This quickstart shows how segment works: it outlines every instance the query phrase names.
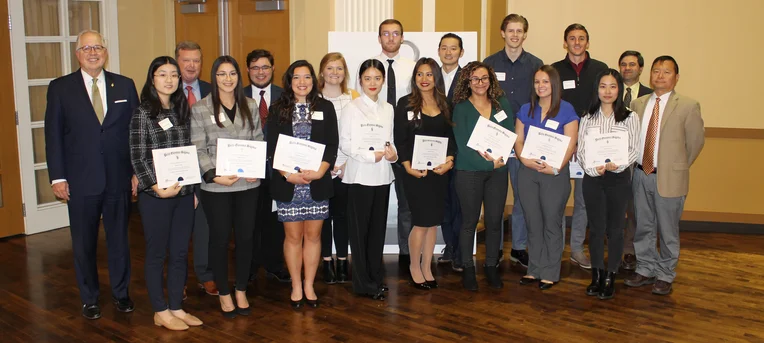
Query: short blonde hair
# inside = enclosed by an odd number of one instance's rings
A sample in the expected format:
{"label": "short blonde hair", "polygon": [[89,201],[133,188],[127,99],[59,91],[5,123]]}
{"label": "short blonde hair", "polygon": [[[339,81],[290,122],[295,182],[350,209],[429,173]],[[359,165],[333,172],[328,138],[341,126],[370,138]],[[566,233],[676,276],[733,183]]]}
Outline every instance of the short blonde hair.
{"label": "short blonde hair", "polygon": [[86,29],[78,33],[76,43],[76,49],[79,49],[81,46],[80,41],[81,43],[81,38],[86,34],[94,34],[98,35],[101,41],[101,44],[105,47],[107,46],[105,37],[99,32],[91,29]]}

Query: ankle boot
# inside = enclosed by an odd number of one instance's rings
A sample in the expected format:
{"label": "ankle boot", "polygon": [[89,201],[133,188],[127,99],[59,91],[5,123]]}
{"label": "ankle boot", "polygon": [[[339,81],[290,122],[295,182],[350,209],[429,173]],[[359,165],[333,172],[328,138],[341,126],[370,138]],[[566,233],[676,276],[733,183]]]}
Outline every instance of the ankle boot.
{"label": "ankle boot", "polygon": [[476,269],[474,265],[469,267],[464,267],[462,275],[462,279],[463,287],[468,290],[473,291],[478,291],[478,286],[476,276]]}
{"label": "ankle boot", "polygon": [[496,265],[492,266],[484,265],[484,272],[486,276],[487,281],[490,287],[494,288],[499,289],[503,288],[503,283],[498,274],[498,269]]}
{"label": "ankle boot", "polygon": [[348,260],[346,259],[343,260],[339,259],[337,260],[336,271],[336,279],[338,283],[344,283],[349,281],[348,264]]}
{"label": "ankle boot", "polygon": [[337,282],[335,274],[334,263],[333,259],[328,261],[324,260],[323,261],[323,279],[326,284],[334,284]]}
{"label": "ankle boot", "polygon": [[614,297],[615,289],[616,272],[608,272],[604,279],[598,295],[598,298],[602,300],[611,299]]}
{"label": "ankle boot", "polygon": [[592,276],[591,283],[586,289],[586,295],[590,296],[594,296],[598,295],[601,288],[601,283],[604,278],[605,274],[604,270],[596,268],[591,269]]}

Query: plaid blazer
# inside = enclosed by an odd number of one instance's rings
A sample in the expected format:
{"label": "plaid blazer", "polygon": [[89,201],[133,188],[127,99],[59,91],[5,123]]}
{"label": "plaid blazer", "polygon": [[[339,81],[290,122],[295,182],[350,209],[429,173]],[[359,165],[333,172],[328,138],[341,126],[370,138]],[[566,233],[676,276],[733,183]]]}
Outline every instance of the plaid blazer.
{"label": "plaid blazer", "polygon": [[[222,129],[215,123],[212,100],[212,95],[207,96],[193,105],[192,109],[191,130],[191,143],[197,147],[201,173],[206,180],[205,174],[209,172],[214,175],[216,166],[217,140],[219,138],[260,141],[264,141],[264,137],[256,103],[253,99],[247,98],[247,104],[252,114],[254,129],[249,128],[248,120],[243,119],[240,109],[237,107],[234,123],[228,119],[221,105],[220,115],[225,116]],[[233,192],[246,190],[258,187],[261,181],[250,183],[242,178],[229,187],[210,182],[203,181],[200,189],[211,192]]]}

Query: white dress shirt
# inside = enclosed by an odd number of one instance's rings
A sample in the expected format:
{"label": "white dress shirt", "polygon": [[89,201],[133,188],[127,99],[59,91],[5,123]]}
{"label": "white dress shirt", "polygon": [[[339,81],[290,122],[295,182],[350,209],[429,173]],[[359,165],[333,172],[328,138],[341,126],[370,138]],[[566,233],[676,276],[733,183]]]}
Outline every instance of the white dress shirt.
{"label": "white dress shirt", "polygon": [[[385,82],[379,95],[379,100],[382,102],[387,102],[387,84],[389,72],[389,66],[388,59],[394,60],[392,65],[395,73],[396,89],[396,98],[395,103],[396,105],[399,99],[411,93],[410,83],[414,67],[416,63],[412,60],[401,56],[400,53],[393,57],[389,57],[382,52],[379,56],[372,57],[382,62],[385,67]],[[358,89],[359,93],[363,93],[363,90],[359,87]]]}
{"label": "white dress shirt", "polygon": [[[322,93],[321,96],[323,97],[334,105],[335,112],[337,116],[338,131],[339,129],[340,121],[340,117],[343,109],[352,101],[352,95],[349,91],[339,96],[334,98],[325,97]],[[337,157],[335,162],[335,166],[341,166],[347,162],[348,156],[342,152],[343,151],[338,150]],[[337,176],[332,175],[332,179]]]}
{"label": "white dress shirt", "polygon": [[[99,90],[100,95],[104,112],[104,119],[108,111],[108,106],[106,92],[107,88],[106,87],[105,74],[102,68],[97,78],[98,80],[96,84]],[[93,84],[93,77],[81,69],[81,71],[86,88],[91,104],[93,100],[92,88]]]}
{"label": "white dress shirt", "polygon": [[188,99],[188,91],[187,86],[191,86],[192,87],[192,91],[195,97],[197,102],[202,99],[200,88],[200,84],[198,80],[197,78],[195,81],[189,84],[184,82],[182,86],[183,88],[184,93]]}
{"label": "white dress shirt", "polygon": [[455,75],[459,68],[457,67],[453,69],[450,73],[448,73],[441,67],[444,82],[445,86],[445,94],[448,95],[452,83]]}
{"label": "white dress shirt", "polygon": [[263,95],[264,98],[268,109],[269,107],[270,109],[271,101],[271,89],[272,84],[270,83],[264,88],[259,88],[254,85],[255,84],[251,85],[252,91],[252,97],[256,102],[258,108],[259,108],[260,102],[261,97],[260,92],[264,90],[265,92]]}
{"label": "white dress shirt", "polygon": [[[641,125],[640,136],[639,154],[636,162],[641,165],[643,164],[643,157],[647,132],[655,103],[656,94],[652,93],[647,103],[644,111]],[[658,153],[661,134],[660,125],[665,108],[672,91],[660,96],[658,125],[659,125],[656,136],[655,142],[655,146],[653,154],[653,164],[656,169],[658,168]]]}
{"label": "white dress shirt", "polygon": [[394,111],[392,106],[380,98],[376,103],[364,94],[349,103],[342,111],[339,122],[340,132],[339,150],[348,157],[345,169],[345,175],[342,181],[346,184],[358,184],[368,186],[378,186],[391,184],[395,180],[391,165],[394,161],[389,161],[383,157],[379,162],[376,162],[375,151],[353,151],[351,139],[353,128],[360,123],[369,122],[374,122],[382,124],[390,128],[390,135],[389,140],[391,147],[395,150],[393,131]]}
{"label": "white dress shirt", "polygon": [[601,108],[594,116],[586,115],[581,119],[578,133],[577,158],[578,162],[585,171],[588,176],[595,177],[601,176],[597,173],[595,165],[587,165],[586,156],[586,136],[590,134],[600,134],[622,132],[628,132],[628,164],[619,165],[613,173],[620,173],[633,164],[641,148],[639,148],[640,138],[640,125],[638,116],[632,111],[627,118],[621,122],[616,122],[614,113],[605,117]]}

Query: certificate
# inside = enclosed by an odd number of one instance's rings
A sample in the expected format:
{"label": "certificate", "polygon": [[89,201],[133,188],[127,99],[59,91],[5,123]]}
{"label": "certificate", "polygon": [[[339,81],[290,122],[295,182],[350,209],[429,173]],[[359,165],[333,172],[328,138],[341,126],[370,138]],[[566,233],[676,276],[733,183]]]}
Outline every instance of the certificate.
{"label": "certificate", "polygon": [[584,176],[585,172],[584,170],[577,159],[575,154],[574,153],[569,163],[569,166],[570,178],[575,179],[582,179]]}
{"label": "certificate", "polygon": [[152,152],[157,185],[160,188],[167,188],[178,182],[181,186],[201,183],[200,170],[198,160],[197,149],[194,145],[190,146],[160,149],[153,149]]}
{"label": "certificate", "polygon": [[362,122],[354,123],[351,133],[351,148],[353,152],[366,151],[384,151],[386,143],[390,141],[391,128],[386,125],[376,122],[371,121],[369,122]]}
{"label": "certificate", "polygon": [[275,154],[273,164],[273,168],[279,170],[293,173],[302,170],[307,170],[318,171],[321,166],[325,145],[301,139],[286,135],[279,134],[275,150]]}
{"label": "certificate", "polygon": [[618,166],[628,164],[628,132],[616,132],[601,134],[589,134],[588,131],[585,137],[585,160],[588,168],[602,166],[611,161]]}
{"label": "certificate", "polygon": [[265,165],[267,149],[267,143],[262,141],[240,140],[219,138],[217,142],[216,173],[219,176],[235,175],[240,177],[249,178],[257,178],[261,179],[265,178]]}
{"label": "certificate", "polygon": [[447,155],[448,138],[420,135],[415,135],[414,139],[413,156],[412,154],[411,168],[417,170],[430,170],[444,163],[445,163]]}
{"label": "certificate", "polygon": [[561,168],[566,153],[569,146],[570,137],[542,129],[534,126],[530,126],[521,155],[521,158],[542,160],[554,168]]}
{"label": "certificate", "polygon": [[515,133],[481,116],[478,120],[467,143],[467,147],[471,148],[480,152],[486,152],[494,159],[501,157],[506,161],[510,158],[517,136]]}

